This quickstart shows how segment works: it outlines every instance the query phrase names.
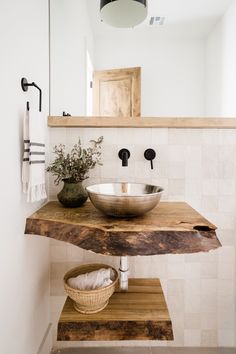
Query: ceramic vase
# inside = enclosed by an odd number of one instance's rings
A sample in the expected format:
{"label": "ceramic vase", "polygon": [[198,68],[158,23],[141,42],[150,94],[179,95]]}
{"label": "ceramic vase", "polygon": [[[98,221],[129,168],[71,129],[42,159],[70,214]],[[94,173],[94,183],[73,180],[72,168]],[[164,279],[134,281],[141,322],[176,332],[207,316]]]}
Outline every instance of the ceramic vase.
{"label": "ceramic vase", "polygon": [[63,188],[57,195],[57,197],[59,201],[63,206],[73,208],[82,206],[86,201],[88,199],[88,195],[85,189],[82,184],[82,182],[72,183],[65,179],[66,180],[63,180],[64,184]]}

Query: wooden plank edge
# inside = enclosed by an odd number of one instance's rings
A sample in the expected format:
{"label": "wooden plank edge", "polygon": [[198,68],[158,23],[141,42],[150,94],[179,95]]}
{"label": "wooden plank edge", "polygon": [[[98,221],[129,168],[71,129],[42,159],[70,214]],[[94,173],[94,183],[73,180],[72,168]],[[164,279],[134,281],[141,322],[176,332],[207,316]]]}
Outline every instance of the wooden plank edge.
{"label": "wooden plank edge", "polygon": [[119,340],[119,341],[126,340],[166,340],[171,341],[174,339],[172,325],[171,321],[155,322],[151,321],[147,322],[125,321],[102,321],[98,323],[97,321],[84,323],[78,322],[79,323],[72,322],[62,323],[58,322],[57,333],[57,341],[95,341],[104,340],[108,341]]}
{"label": "wooden plank edge", "polygon": [[236,118],[234,117],[231,118],[227,117],[210,117],[212,118],[204,117],[150,117],[134,118],[126,117],[128,118],[118,117],[94,117],[72,116],[68,117],[58,116],[48,116],[48,127],[84,127],[91,128],[95,127],[120,128],[124,127],[129,128],[193,128],[228,129],[236,129]]}
{"label": "wooden plank edge", "polygon": [[[131,256],[144,255],[149,256],[159,254],[175,254],[204,252],[208,252],[222,246],[216,235],[215,230],[207,231],[200,231],[196,230],[186,231],[148,231],[146,236],[138,238],[138,232],[134,233],[130,232],[119,233],[114,233],[111,231],[105,231],[101,229],[96,229],[96,238],[93,233],[94,229],[86,226],[87,234],[85,238],[82,234],[80,229],[84,230],[85,226],[77,225],[75,228],[74,224],[67,223],[43,219],[34,219],[26,218],[25,234],[32,234],[44,236],[72,244],[86,250],[92,251],[98,254],[117,256]],[[125,249],[123,245],[123,238],[130,234],[137,235],[137,242],[135,246],[132,242],[127,243]],[[163,244],[163,239],[168,238],[169,243],[160,248],[160,243]],[[106,241],[110,239],[115,239],[115,245],[111,242]]]}

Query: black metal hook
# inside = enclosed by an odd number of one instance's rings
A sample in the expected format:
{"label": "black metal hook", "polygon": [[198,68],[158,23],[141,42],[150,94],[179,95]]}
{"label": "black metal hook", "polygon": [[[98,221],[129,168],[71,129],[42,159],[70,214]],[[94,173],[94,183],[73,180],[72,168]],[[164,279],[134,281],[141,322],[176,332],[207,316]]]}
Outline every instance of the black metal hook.
{"label": "black metal hook", "polygon": [[67,114],[64,110],[62,115],[65,116],[70,116],[72,115],[68,113]]}
{"label": "black metal hook", "polygon": [[28,91],[28,87],[31,86],[32,86],[38,89],[39,91],[39,110],[41,113],[42,103],[42,91],[39,87],[39,86],[34,83],[36,82],[28,83],[28,82],[26,78],[22,78],[21,81],[21,85],[22,89],[24,92]]}

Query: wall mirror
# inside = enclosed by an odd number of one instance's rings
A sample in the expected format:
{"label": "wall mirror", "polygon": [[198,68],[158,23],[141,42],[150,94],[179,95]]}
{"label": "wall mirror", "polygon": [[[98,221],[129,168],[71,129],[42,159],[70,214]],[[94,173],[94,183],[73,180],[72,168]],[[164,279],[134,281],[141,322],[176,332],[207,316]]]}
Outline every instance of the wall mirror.
{"label": "wall mirror", "polygon": [[230,20],[230,10],[235,8],[235,0],[148,0],[148,16],[140,25],[128,29],[111,27],[100,20],[100,0],[50,0],[50,88],[50,116],[62,116],[63,112],[68,113],[73,116],[93,116],[93,93],[92,84],[94,71],[139,67],[141,68],[141,117],[233,117],[236,110],[226,102],[236,93],[235,81],[236,75],[235,63],[236,53],[234,36],[230,37],[232,30]]}

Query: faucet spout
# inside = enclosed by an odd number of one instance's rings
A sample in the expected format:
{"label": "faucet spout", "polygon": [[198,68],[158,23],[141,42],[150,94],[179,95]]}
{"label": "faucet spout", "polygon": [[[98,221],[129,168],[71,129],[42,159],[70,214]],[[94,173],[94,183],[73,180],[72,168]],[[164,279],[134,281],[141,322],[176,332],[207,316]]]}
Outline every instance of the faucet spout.
{"label": "faucet spout", "polygon": [[128,149],[121,149],[118,154],[119,157],[122,161],[122,165],[123,167],[127,167],[128,165],[128,160],[130,156],[130,153]]}

